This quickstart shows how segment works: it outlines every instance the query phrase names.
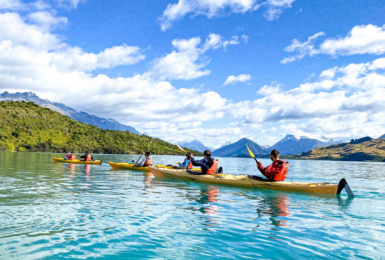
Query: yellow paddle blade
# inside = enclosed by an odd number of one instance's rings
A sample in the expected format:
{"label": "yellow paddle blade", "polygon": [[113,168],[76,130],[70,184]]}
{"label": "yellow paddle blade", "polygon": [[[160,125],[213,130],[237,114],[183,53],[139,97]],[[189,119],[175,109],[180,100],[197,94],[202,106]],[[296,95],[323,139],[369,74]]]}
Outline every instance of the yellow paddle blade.
{"label": "yellow paddle blade", "polygon": [[251,156],[251,157],[255,159],[255,156],[249,148],[247,144],[246,143],[247,150],[248,148],[249,153]]}

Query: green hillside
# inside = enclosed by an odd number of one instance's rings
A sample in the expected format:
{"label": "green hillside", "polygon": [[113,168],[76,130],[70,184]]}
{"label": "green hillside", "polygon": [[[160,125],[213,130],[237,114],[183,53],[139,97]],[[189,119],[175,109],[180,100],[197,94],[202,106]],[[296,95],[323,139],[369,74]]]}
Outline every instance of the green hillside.
{"label": "green hillside", "polygon": [[[137,154],[142,152],[148,145],[153,138],[146,136],[140,136],[127,131],[120,131],[104,130],[94,126],[84,124],[69,118],[51,110],[37,105],[31,102],[11,102],[0,102],[0,150],[9,150],[37,152],[83,152],[88,150],[92,153],[119,154]],[[169,155],[185,155],[176,146],[159,139],[154,139],[149,150],[154,154]],[[200,155],[200,152],[189,150],[196,155]]]}
{"label": "green hillside", "polygon": [[[373,139],[369,137],[365,137],[360,139],[352,140],[348,143],[337,144],[328,146],[320,147],[307,152],[300,155],[295,155],[291,157],[292,158],[304,159],[327,160],[357,161],[385,161],[385,139]],[[289,156],[285,156],[285,158],[290,158]]]}

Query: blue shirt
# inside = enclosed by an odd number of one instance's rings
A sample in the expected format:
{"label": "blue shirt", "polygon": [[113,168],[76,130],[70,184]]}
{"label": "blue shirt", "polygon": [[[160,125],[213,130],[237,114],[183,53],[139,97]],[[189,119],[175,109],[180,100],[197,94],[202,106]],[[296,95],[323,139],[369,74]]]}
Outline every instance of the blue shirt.
{"label": "blue shirt", "polygon": [[187,168],[190,163],[190,160],[186,158],[183,163],[179,163],[179,166]]}

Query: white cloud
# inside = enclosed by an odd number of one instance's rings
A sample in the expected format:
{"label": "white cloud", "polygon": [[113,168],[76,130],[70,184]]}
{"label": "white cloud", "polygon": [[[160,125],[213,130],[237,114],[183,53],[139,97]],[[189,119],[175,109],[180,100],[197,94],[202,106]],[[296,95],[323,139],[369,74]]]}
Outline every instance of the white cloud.
{"label": "white cloud", "polygon": [[342,55],[372,54],[377,55],[385,54],[385,25],[381,27],[370,24],[368,25],[356,26],[344,37],[335,38],[330,38],[323,41],[317,49],[314,44],[314,40],[318,37],[325,34],[322,32],[318,33],[308,38],[308,41],[302,43],[298,40],[294,38],[292,45],[285,48],[285,51],[290,52],[298,52],[298,55],[286,58],[281,61],[281,63],[286,63],[301,59],[307,55],[312,56],[318,54],[323,54],[335,56]]}
{"label": "white cloud", "polygon": [[239,44],[238,37],[234,36],[231,40],[224,40],[220,35],[214,34],[210,34],[203,45],[201,43],[201,39],[197,37],[189,39],[175,40],[172,41],[172,46],[176,49],[166,56],[154,60],[152,70],[151,70],[155,77],[162,79],[178,79],[189,80],[211,74],[211,71],[202,69],[210,62],[209,58],[203,56],[207,51],[211,49],[215,50],[221,47],[225,48],[229,45]]}
{"label": "white cloud", "polygon": [[210,18],[217,16],[224,12],[226,9],[230,9],[233,13],[244,13],[248,11],[255,11],[262,7],[266,7],[265,17],[269,20],[277,19],[285,8],[290,8],[292,3],[296,0],[268,0],[259,5],[258,0],[198,0],[200,1],[192,0],[179,0],[177,3],[168,5],[161,18],[161,27],[163,31],[169,29],[174,21],[181,19],[188,14],[197,15],[204,15]]}
{"label": "white cloud", "polygon": [[248,42],[249,38],[249,36],[245,35],[244,33],[241,37],[241,38],[246,44]]}
{"label": "white cloud", "polygon": [[22,7],[24,5],[18,0],[0,0],[0,10],[9,9],[18,9]]}
{"label": "white cloud", "polygon": [[251,77],[251,75],[247,74],[241,74],[237,76],[232,75],[227,78],[223,85],[234,84],[238,82],[245,82],[250,81]]}
{"label": "white cloud", "polygon": [[80,2],[86,2],[86,0],[56,0],[59,4],[61,6],[67,8],[76,9],[78,6]]}
{"label": "white cloud", "polygon": [[28,16],[30,20],[38,25],[46,31],[49,31],[54,28],[61,25],[66,26],[69,20],[65,17],[57,17],[56,15],[56,11],[52,10],[54,11],[41,11],[32,13],[28,15]]}
{"label": "white cloud", "polygon": [[[276,83],[277,82],[272,82],[273,86],[265,85],[262,88],[257,91],[257,95],[258,94],[262,95],[267,96],[277,93],[282,92],[281,85]],[[274,85],[275,83],[275,87]]]}

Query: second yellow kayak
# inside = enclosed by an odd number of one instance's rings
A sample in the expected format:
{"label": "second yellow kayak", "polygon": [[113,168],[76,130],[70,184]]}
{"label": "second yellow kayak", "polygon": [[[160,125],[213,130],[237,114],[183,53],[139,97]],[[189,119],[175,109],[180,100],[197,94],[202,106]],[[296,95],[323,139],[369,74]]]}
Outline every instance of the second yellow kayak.
{"label": "second yellow kayak", "polygon": [[102,163],[102,161],[101,160],[89,161],[73,160],[66,160],[63,158],[58,158],[54,157],[52,158],[54,162],[68,163],[75,164],[86,164],[101,165]]}

